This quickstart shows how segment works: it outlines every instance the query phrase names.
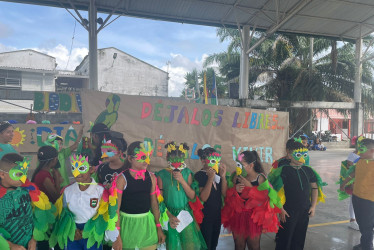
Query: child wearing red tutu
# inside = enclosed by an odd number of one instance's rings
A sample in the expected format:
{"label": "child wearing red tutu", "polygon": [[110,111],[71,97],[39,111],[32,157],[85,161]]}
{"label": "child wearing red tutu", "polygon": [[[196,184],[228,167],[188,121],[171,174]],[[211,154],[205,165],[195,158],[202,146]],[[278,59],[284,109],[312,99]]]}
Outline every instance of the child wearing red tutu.
{"label": "child wearing red tutu", "polygon": [[267,232],[277,232],[279,224],[277,213],[280,213],[281,204],[277,193],[271,188],[266,176],[259,157],[256,151],[244,151],[238,155],[234,152],[235,159],[237,164],[236,172],[233,176],[232,182],[235,186],[227,190],[225,201],[225,205],[222,211],[222,223],[224,227],[232,231],[236,250],[245,249],[247,245],[249,249],[260,249],[260,238],[262,233]]}

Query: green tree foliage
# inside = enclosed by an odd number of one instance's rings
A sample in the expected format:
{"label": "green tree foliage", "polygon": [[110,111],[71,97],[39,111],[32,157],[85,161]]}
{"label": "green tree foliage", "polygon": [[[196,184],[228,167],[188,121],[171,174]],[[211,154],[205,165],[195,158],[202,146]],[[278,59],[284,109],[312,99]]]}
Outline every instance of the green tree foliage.
{"label": "green tree foliage", "polygon": [[[219,98],[227,98],[227,86],[225,78],[220,76],[216,74],[213,68],[208,68],[205,70],[203,70],[199,72],[195,69],[191,72],[186,73],[185,77],[186,81],[185,85],[187,89],[190,89],[195,88],[196,84],[196,78],[199,84],[199,88],[200,96],[203,97],[203,85],[204,73],[206,73],[206,78],[208,94],[208,98],[212,97],[211,96],[211,92],[213,88],[213,74],[215,74],[218,97]],[[186,94],[182,93],[183,97]],[[197,79],[196,77],[197,74]]]}
{"label": "green tree foliage", "polygon": [[[313,45],[312,65],[310,65],[310,38],[291,34],[273,34],[250,53],[249,58],[250,75],[248,84],[250,91],[249,98],[253,98],[255,93],[261,99],[279,101],[285,110],[290,111],[291,126],[295,129],[299,127],[309,119],[311,112],[307,110],[291,110],[287,108],[291,101],[352,101],[355,75],[355,45],[347,42],[338,44],[336,40],[320,38],[314,38]],[[203,63],[206,68],[216,62],[219,66],[219,74],[227,81],[238,82],[240,71],[240,35],[237,29],[218,28],[216,33],[221,42],[229,41],[227,51],[210,55]],[[370,61],[364,61],[362,68],[362,101],[365,105],[366,114],[374,114],[373,80],[374,64]],[[262,34],[256,31],[250,42],[250,46],[256,43]],[[372,37],[364,38],[364,47],[368,45]],[[221,88],[220,93],[225,92]]]}

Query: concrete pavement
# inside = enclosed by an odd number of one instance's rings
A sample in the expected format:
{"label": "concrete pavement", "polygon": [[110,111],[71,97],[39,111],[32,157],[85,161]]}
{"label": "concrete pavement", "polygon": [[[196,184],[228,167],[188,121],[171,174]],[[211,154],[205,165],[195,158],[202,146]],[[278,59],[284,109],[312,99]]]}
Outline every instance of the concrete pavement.
{"label": "concrete pavement", "polygon": [[[334,183],[338,180],[340,169],[340,162],[346,158],[353,149],[329,149],[323,152],[317,151],[310,151],[310,163],[321,176],[323,180],[328,183],[328,186],[324,187],[323,191],[327,197],[325,203],[320,203],[317,207],[315,217],[311,218],[310,220],[306,238],[305,250],[350,250],[355,245],[359,243],[360,236],[360,232],[348,228],[349,215],[348,208],[349,200],[338,201],[337,194],[338,185]],[[234,249],[234,243],[231,235],[227,231],[222,231],[217,250],[227,250]],[[266,250],[271,249],[275,249],[275,241],[274,243],[275,234],[268,233],[261,236],[261,249]]]}

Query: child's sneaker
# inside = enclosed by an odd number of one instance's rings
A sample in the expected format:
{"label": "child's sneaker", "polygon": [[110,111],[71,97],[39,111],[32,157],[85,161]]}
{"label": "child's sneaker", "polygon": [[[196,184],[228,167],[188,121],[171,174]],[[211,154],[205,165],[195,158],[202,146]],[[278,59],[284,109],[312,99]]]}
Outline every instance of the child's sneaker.
{"label": "child's sneaker", "polygon": [[359,227],[356,221],[351,221],[348,227],[355,230],[359,231]]}

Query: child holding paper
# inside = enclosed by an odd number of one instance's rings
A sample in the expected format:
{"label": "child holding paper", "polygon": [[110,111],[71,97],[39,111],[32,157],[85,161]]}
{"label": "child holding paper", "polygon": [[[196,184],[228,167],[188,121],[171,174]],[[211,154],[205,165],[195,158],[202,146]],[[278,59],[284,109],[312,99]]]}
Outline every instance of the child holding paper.
{"label": "child holding paper", "polygon": [[221,155],[213,148],[204,146],[203,148],[198,150],[198,154],[203,165],[203,168],[194,175],[195,179],[199,183],[200,193],[199,197],[204,203],[203,213],[204,217],[203,221],[200,226],[203,235],[206,243],[209,250],[215,250],[218,244],[218,241],[221,228],[221,219],[222,197],[226,196],[227,187],[226,174],[226,166],[222,163],[220,163]]}
{"label": "child holding paper", "polygon": [[[201,211],[202,207],[201,203],[196,195],[196,191],[192,188],[193,178],[193,172],[188,168],[184,162],[189,148],[186,143],[178,145],[171,141],[164,146],[167,148],[167,154],[166,156],[168,164],[167,168],[162,170],[157,173],[158,179],[158,184],[164,198],[169,218],[168,228],[166,232],[166,245],[167,249],[205,249],[207,248],[203,237],[199,228],[198,223],[202,223],[203,215]],[[198,193],[198,184],[195,182],[193,186]]]}

